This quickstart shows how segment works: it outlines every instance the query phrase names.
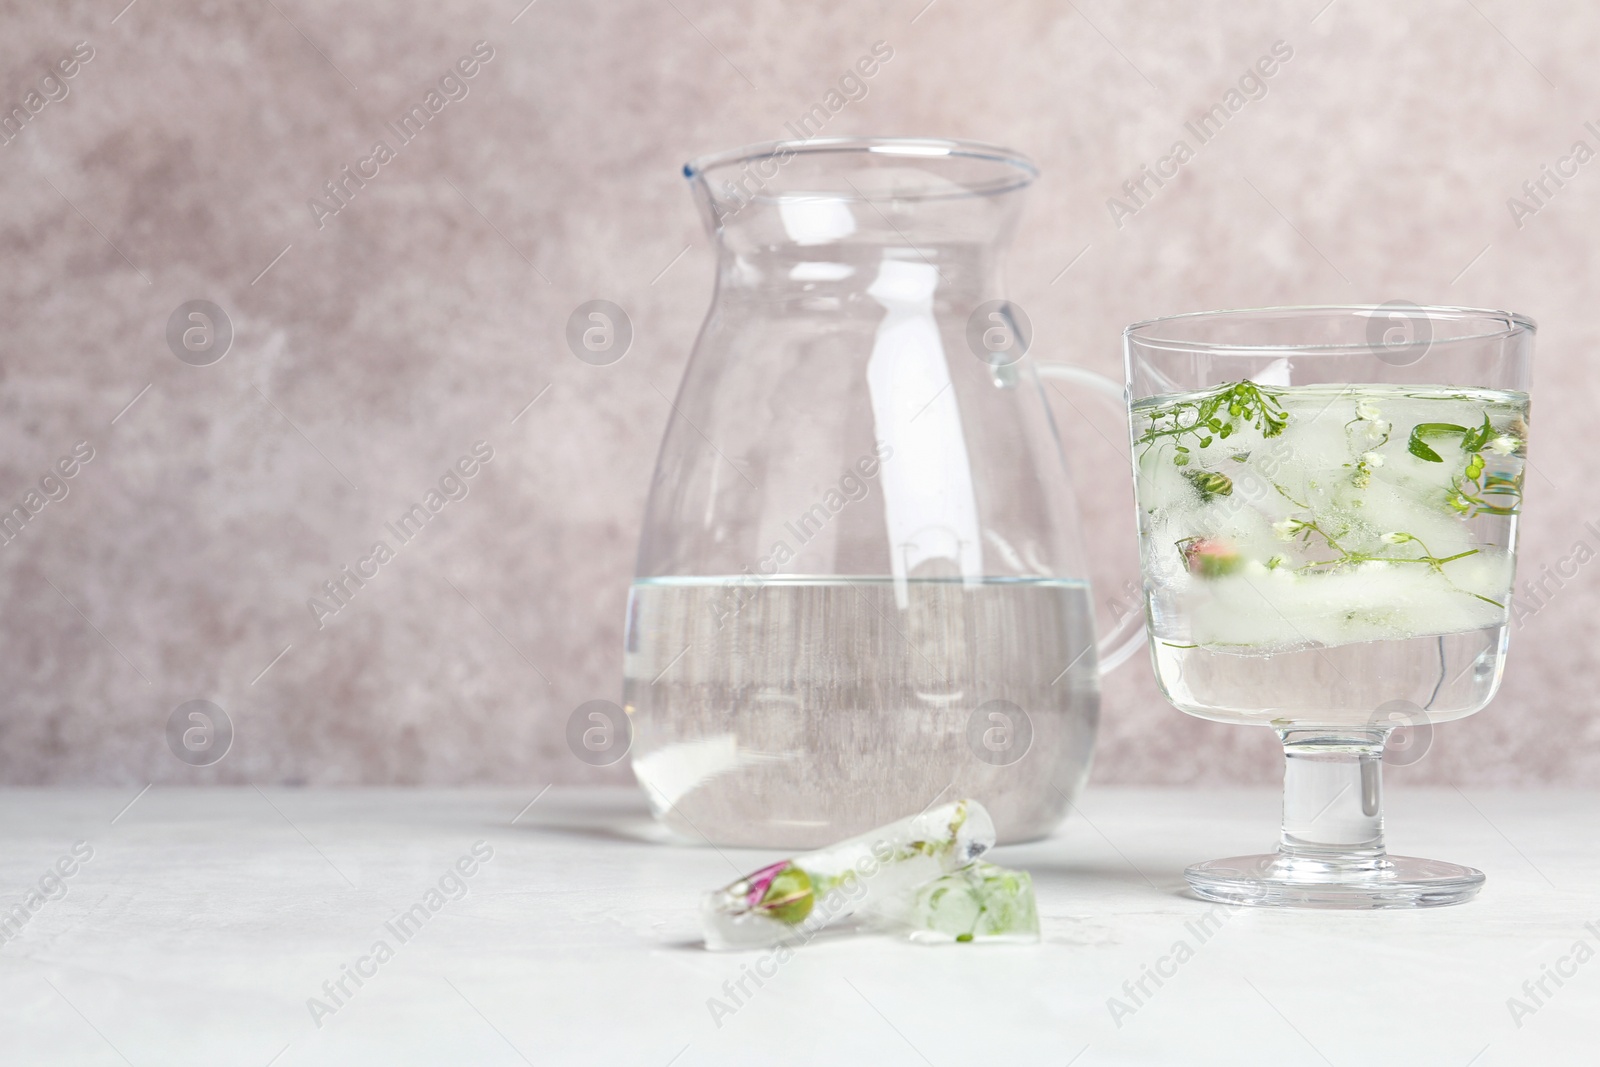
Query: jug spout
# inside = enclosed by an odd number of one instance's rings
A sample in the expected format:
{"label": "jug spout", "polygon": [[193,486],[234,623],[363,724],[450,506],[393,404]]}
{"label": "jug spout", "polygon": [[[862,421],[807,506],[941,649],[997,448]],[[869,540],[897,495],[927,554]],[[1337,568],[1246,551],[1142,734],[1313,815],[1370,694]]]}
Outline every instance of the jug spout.
{"label": "jug spout", "polygon": [[880,263],[899,260],[923,263],[935,271],[942,291],[982,293],[1015,227],[1022,193],[1038,174],[1031,161],[1007,149],[969,142],[896,138],[819,138],[766,144],[696,159],[683,167],[723,261],[718,283],[728,288],[750,288],[852,281],[864,290],[880,276]]}

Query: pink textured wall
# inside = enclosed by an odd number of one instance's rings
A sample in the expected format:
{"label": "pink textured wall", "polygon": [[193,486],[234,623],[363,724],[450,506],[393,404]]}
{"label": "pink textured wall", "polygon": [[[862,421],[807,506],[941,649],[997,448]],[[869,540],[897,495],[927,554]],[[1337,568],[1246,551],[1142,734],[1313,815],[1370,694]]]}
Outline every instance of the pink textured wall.
{"label": "pink textured wall", "polygon": [[[1562,163],[1578,140],[1600,150],[1600,15],[1586,5],[1348,0],[1263,3],[838,2],[718,4],[697,0],[447,2],[407,5],[291,0],[252,4],[105,0],[3,7],[0,106],[38,110],[0,149],[0,502],[9,509],[80,441],[94,454],[0,554],[0,782],[621,782],[626,771],[588,769],[568,755],[562,726],[581,701],[618,696],[621,612],[654,452],[709,290],[711,255],[678,169],[687,156],[780,136],[880,40],[894,55],[824,132],[945,135],[995,141],[1029,152],[1043,168],[1010,264],[1012,294],[1036,324],[1036,350],[1117,374],[1119,328],[1151,314],[1216,307],[1398,299],[1511,308],[1540,322],[1523,574],[1571,563],[1576,541],[1600,548],[1593,456],[1600,162]],[[1600,567],[1584,565],[1519,625],[1503,693],[1486,713],[1442,729],[1407,780],[1592,784],[1600,767],[1593,618]],[[1270,734],[1189,720],[1164,705],[1141,659],[1108,682],[1098,781],[1264,781],[1277,773]],[[1153,164],[1279,40],[1293,55],[1149,203],[1114,220],[1106,201],[1145,164]],[[1110,568],[1132,559],[1122,461],[1090,425],[1071,429],[1089,516]],[[305,602],[443,479],[453,499],[320,630]],[[174,707],[199,697],[228,709],[237,734],[226,760],[199,770],[174,760],[163,732]],[[601,368],[574,359],[561,339],[571,310],[598,297],[625,307],[636,334],[626,359]],[[169,315],[196,298],[224,308],[235,332],[226,358],[206,367],[179,362],[166,342]],[[421,134],[377,160],[372,145],[481,42]],[[307,207],[343,166],[377,171],[337,213]],[[1572,175],[1514,214],[1507,203],[1548,164]],[[446,476],[479,440],[494,454],[458,483]],[[84,41],[72,78],[43,82]]]}

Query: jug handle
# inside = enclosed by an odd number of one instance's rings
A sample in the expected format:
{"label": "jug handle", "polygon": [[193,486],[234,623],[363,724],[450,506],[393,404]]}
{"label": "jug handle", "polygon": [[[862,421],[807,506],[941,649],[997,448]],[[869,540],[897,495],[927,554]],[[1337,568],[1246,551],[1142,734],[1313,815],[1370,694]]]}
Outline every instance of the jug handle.
{"label": "jug handle", "polygon": [[[1146,644],[1146,631],[1141,592],[1138,604],[1129,606],[1127,613],[1101,638],[1097,649],[1100,674],[1106,675],[1128,660]],[[1037,372],[1042,379],[1065,381],[1084,387],[1106,399],[1111,400],[1126,416],[1127,396],[1124,386],[1095,372],[1067,363],[1036,361]]]}

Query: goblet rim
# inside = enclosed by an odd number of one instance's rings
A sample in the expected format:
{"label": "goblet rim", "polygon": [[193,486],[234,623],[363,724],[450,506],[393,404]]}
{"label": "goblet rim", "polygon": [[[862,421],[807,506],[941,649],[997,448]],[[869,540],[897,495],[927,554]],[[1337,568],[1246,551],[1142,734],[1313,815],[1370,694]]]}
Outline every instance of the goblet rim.
{"label": "goblet rim", "polygon": [[[1416,305],[1405,301],[1380,304],[1313,304],[1206,310],[1153,317],[1129,324],[1123,331],[1124,340],[1146,348],[1180,352],[1279,355],[1284,353],[1346,355],[1357,353],[1434,347],[1501,340],[1538,331],[1536,322],[1528,316],[1506,310],[1449,305]],[[1282,342],[1206,341],[1153,333],[1159,327],[1185,323],[1266,316],[1285,318],[1296,315],[1345,314],[1370,317],[1397,313],[1434,321],[1479,321],[1499,324],[1498,328],[1447,337],[1429,337],[1401,341],[1332,343],[1318,342],[1299,344]]]}

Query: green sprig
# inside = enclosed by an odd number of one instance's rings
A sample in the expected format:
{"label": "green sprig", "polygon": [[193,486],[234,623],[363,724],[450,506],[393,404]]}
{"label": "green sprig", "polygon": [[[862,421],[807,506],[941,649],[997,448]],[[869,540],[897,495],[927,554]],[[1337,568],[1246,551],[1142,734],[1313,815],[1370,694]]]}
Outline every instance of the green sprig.
{"label": "green sprig", "polygon": [[1241,381],[1221,388],[1199,398],[1176,400],[1151,411],[1149,426],[1136,442],[1149,448],[1162,438],[1172,438],[1174,445],[1174,464],[1181,467],[1191,463],[1191,448],[1177,440],[1188,435],[1199,449],[1209,448],[1215,441],[1227,439],[1247,425],[1255,428],[1266,438],[1282,435],[1289,418],[1279,399],[1280,392],[1249,381]]}
{"label": "green sprig", "polygon": [[[1485,412],[1482,424],[1475,428],[1446,423],[1422,423],[1413,429],[1408,440],[1407,452],[1427,462],[1442,463],[1444,458],[1425,441],[1429,438],[1461,437],[1460,447],[1466,459],[1462,472],[1452,480],[1452,490],[1446,500],[1447,505],[1467,519],[1482,514],[1509,516],[1519,513],[1523,484],[1523,472],[1510,477],[1498,472],[1489,472],[1482,451],[1500,435]],[[1502,502],[1491,502],[1488,497],[1501,498]]]}

